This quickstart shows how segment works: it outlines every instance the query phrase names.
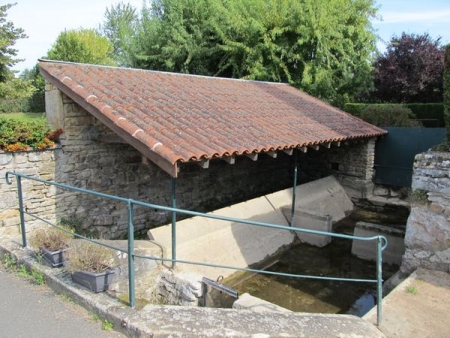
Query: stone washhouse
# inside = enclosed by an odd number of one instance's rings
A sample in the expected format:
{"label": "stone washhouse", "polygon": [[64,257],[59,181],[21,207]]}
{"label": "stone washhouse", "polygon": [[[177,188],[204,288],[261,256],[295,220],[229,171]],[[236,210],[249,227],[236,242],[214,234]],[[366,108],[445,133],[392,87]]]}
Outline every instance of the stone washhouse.
{"label": "stone washhouse", "polygon": [[[207,212],[270,193],[292,187],[295,162],[298,166],[298,183],[303,183],[331,175],[335,176],[355,202],[366,197],[372,188],[375,139],[386,132],[286,84],[220,78],[63,62],[40,60],[39,69],[46,80],[46,107],[48,120],[53,127],[63,129],[60,146],[54,153],[55,168],[54,181],[66,184],[161,205],[171,206],[171,185],[176,181],[176,204],[179,208],[203,212]],[[55,218],[77,220],[79,227],[96,237],[108,239],[125,238],[127,229],[127,215],[126,206],[99,198],[56,189]],[[135,207],[135,231],[145,233],[149,229],[170,222],[170,213]]]}

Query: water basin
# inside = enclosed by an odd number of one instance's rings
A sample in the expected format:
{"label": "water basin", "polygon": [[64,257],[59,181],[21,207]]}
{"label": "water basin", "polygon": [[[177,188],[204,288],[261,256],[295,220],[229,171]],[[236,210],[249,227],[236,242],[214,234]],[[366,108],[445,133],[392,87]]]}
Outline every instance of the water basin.
{"label": "water basin", "polygon": [[[237,272],[225,280],[224,284],[237,290],[240,294],[247,293],[295,312],[322,313],[345,313],[362,316],[376,304],[376,283],[336,281],[329,281],[301,278],[295,278],[245,272]],[[366,261],[358,258],[351,254],[352,241],[347,239],[334,238],[328,246],[320,248],[306,244],[298,244],[279,256],[272,258],[270,262],[265,262],[270,266],[265,270],[294,274],[349,278],[376,279],[376,267],[375,262]],[[334,232],[343,233],[352,235],[356,219],[348,217],[335,225]],[[397,265],[383,264],[383,281],[399,270]],[[222,295],[214,296],[214,304],[218,307],[227,307],[233,302]]]}

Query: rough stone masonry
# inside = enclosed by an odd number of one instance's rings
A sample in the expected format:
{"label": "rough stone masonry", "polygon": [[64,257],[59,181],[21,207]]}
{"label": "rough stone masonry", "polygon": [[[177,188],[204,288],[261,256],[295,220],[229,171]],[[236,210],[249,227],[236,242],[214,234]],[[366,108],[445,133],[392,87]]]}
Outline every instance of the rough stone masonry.
{"label": "rough stone masonry", "polygon": [[416,155],[412,183],[412,205],[406,228],[405,241],[406,251],[404,255],[401,270],[404,274],[409,274],[419,267],[441,271],[450,272],[450,153],[434,152],[427,152]]}

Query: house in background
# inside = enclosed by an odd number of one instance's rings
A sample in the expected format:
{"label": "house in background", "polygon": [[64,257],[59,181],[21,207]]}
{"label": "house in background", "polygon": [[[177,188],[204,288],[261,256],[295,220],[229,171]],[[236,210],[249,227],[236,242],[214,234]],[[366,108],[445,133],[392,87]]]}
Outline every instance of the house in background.
{"label": "house in background", "polygon": [[[209,77],[152,71],[40,60],[40,71],[46,80],[46,108],[49,121],[53,127],[64,129],[60,148],[55,153],[56,168],[55,181],[75,186],[161,205],[171,205],[171,186],[176,182],[177,207],[205,212],[293,186],[294,167],[298,166],[298,182],[302,183],[334,174],[355,202],[366,197],[372,187],[375,139],[386,132],[285,84]],[[56,217],[80,221],[79,226],[95,236],[106,238],[123,238],[127,231],[127,214],[126,205],[76,193],[60,190],[57,194]],[[170,214],[161,211],[135,208],[135,230],[144,233],[150,228],[169,222]]]}

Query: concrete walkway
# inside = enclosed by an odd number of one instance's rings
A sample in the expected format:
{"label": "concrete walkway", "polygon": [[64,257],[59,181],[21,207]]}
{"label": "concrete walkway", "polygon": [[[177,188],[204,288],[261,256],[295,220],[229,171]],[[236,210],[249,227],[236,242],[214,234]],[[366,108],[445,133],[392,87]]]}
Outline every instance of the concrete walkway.
{"label": "concrete walkway", "polygon": [[[380,329],[387,337],[421,338],[422,337],[445,338],[450,337],[450,327],[449,323],[450,315],[450,274],[444,272],[422,269],[418,269],[386,296],[383,300],[383,317]],[[372,323],[376,323],[376,309],[373,309],[363,318]]]}

